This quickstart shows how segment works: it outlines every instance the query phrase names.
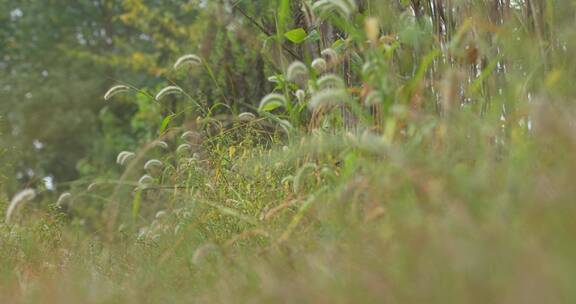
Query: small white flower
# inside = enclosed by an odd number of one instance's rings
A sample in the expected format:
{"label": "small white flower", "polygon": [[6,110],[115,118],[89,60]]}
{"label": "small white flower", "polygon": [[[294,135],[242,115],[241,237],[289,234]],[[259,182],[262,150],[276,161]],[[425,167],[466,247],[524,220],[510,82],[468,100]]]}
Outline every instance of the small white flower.
{"label": "small white flower", "polygon": [[36,191],[33,189],[26,189],[17,193],[11,200],[6,212],[5,222],[8,223],[10,222],[12,215],[19,205],[27,202],[33,199],[36,195]]}
{"label": "small white flower", "polygon": [[184,92],[180,87],[176,86],[168,86],[159,91],[155,97],[156,100],[159,101],[164,97],[168,95],[177,94],[181,94]]}
{"label": "small white flower", "polygon": [[104,100],[108,100],[115,95],[120,93],[129,91],[130,89],[131,88],[125,85],[116,85],[109,89],[104,96]]}

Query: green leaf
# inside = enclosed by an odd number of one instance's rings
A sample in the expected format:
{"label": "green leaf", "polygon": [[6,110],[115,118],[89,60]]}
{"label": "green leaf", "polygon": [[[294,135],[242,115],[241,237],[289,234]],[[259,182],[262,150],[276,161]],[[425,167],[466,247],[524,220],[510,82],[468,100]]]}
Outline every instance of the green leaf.
{"label": "green leaf", "polygon": [[140,189],[136,191],[134,198],[132,202],[132,215],[133,219],[136,219],[137,218],[139,214],[140,206],[142,198],[142,190]]}
{"label": "green leaf", "polygon": [[331,46],[331,48],[337,51],[341,50],[345,45],[345,44],[344,40],[340,39],[337,39]]}
{"label": "green leaf", "polygon": [[169,124],[175,116],[175,114],[171,114],[171,115],[166,116],[163,120],[161,124],[160,131],[159,129],[159,134],[165,133],[164,132],[167,128]]}
{"label": "green leaf", "polygon": [[269,112],[274,110],[280,107],[284,106],[281,102],[275,101],[271,101],[273,102],[269,102],[262,107],[261,110],[262,111],[264,111]]}
{"label": "green leaf", "polygon": [[307,34],[305,30],[302,28],[298,28],[289,31],[285,33],[285,37],[290,41],[297,44],[302,43],[307,38]]}
{"label": "green leaf", "polygon": [[279,40],[281,39],[282,33],[284,33],[285,28],[287,22],[290,17],[291,12],[290,9],[290,0],[279,0],[278,17],[277,21],[278,29],[277,35]]}
{"label": "green leaf", "polygon": [[316,42],[320,40],[320,35],[317,30],[315,30],[315,29],[311,31],[306,38],[306,40],[309,40],[311,42]]}

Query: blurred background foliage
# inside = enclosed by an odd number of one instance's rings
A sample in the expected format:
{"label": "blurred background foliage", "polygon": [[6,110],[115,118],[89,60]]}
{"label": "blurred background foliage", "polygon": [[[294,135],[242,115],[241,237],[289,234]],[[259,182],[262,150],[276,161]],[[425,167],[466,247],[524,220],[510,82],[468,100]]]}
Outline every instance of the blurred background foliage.
{"label": "blurred background foliage", "polygon": [[[18,177],[2,180],[2,185],[11,192],[23,184],[38,185],[47,176],[61,182],[96,173],[94,169],[105,167],[120,149],[127,149],[136,145],[135,138],[147,140],[163,118],[156,108],[128,97],[114,104],[103,101],[103,93],[120,79],[140,88],[156,88],[163,82],[183,79],[170,70],[173,60],[183,54],[192,52],[200,54],[212,67],[223,93],[202,73],[188,75],[180,85],[206,103],[213,103],[224,95],[237,102],[255,104],[264,93],[271,88],[264,76],[273,68],[267,58],[259,55],[262,51],[258,30],[246,31],[247,20],[241,15],[232,14],[235,8],[228,1],[112,0],[71,0],[25,1],[0,0],[0,115],[2,115],[1,159],[3,176]],[[245,1],[240,5],[242,10],[254,16],[273,16],[265,13],[273,8],[270,1]],[[265,24],[273,24],[273,18],[257,17]]]}
{"label": "blurred background foliage", "polygon": [[[524,119],[522,128],[527,129],[527,105],[538,97],[551,97],[559,104],[567,96],[574,96],[576,87],[564,84],[574,75],[574,62],[567,52],[573,48],[573,4],[569,1],[449,1],[450,11],[438,1],[357,1],[360,13],[367,11],[378,19],[383,36],[381,53],[389,54],[385,61],[360,42],[367,37],[357,28],[361,21],[332,27],[328,22],[315,23],[308,20],[301,5],[313,1],[149,0],[78,0],[18,1],[0,0],[0,132],[1,159],[4,191],[12,193],[24,186],[40,186],[47,177],[60,183],[105,174],[119,150],[132,150],[141,143],[154,139],[162,119],[182,106],[175,99],[158,108],[144,98],[168,83],[179,85],[204,107],[223,102],[236,112],[249,109],[274,88],[266,77],[281,73],[296,58],[308,63],[323,49],[332,46],[347,54],[344,62],[334,72],[344,76],[347,84],[362,95],[374,88],[383,94],[386,104],[400,103],[441,115],[444,84],[457,83],[461,86],[459,105],[481,114],[498,126],[501,116],[506,118],[506,133]],[[213,78],[200,69],[176,72],[170,67],[177,57],[191,53],[198,54],[213,70]],[[125,83],[141,89],[142,94],[121,96],[112,103],[103,101],[103,94],[112,84]],[[308,40],[303,44],[296,44],[275,35],[295,28],[305,28]],[[362,64],[373,59],[378,73],[362,82],[360,78]],[[280,16],[279,3],[290,3],[290,16]],[[501,80],[513,85],[500,86]]]}
{"label": "blurred background foliage", "polygon": [[[158,0],[0,1],[0,202],[6,218],[0,227],[0,298],[42,299],[49,303],[77,302],[111,303],[176,302],[199,298],[201,302],[261,302],[389,303],[554,303],[575,303],[574,220],[576,128],[574,103],[576,71],[575,1],[529,0],[377,0],[178,1]],[[184,54],[198,54],[206,67],[175,70],[171,65]],[[150,98],[168,84],[184,88],[179,97]],[[102,95],[118,83],[135,87],[106,102]],[[38,193],[36,208],[10,208],[27,203],[16,190],[29,188],[21,193]],[[295,59],[309,82],[288,75]],[[327,59],[322,73],[312,66],[312,59]],[[134,151],[132,161],[113,161],[128,151]],[[254,118],[241,122],[239,112],[251,112]],[[59,187],[53,194],[42,191],[53,184]],[[319,51],[329,48],[336,55],[326,56]],[[262,107],[266,100],[276,101],[272,108]]]}

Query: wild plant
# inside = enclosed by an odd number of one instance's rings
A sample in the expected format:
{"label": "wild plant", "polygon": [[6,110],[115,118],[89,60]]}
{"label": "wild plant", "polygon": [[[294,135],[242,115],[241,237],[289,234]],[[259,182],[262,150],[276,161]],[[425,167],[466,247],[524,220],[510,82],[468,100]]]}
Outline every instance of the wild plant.
{"label": "wild plant", "polygon": [[36,190],[32,189],[24,189],[13,196],[7,208],[5,218],[5,223],[10,223],[13,218],[15,212],[24,204],[32,200],[36,197]]}

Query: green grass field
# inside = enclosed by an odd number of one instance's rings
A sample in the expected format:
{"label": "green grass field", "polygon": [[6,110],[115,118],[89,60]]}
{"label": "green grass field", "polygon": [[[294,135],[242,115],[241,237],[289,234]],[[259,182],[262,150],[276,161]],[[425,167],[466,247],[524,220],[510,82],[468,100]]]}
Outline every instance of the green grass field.
{"label": "green grass field", "polygon": [[[298,1],[280,0],[267,11],[274,16],[274,31],[260,34],[260,19],[243,10],[237,17],[259,46],[266,45],[263,55],[277,66],[266,75],[273,88],[258,100],[237,100],[220,78],[219,66],[227,62],[211,62],[195,51],[176,55],[163,75],[167,80],[158,87],[145,87],[118,80],[102,91],[99,102],[103,108],[134,102],[138,109],[126,123],[135,128],[151,128],[151,132],[134,136],[131,149],[124,148],[122,132],[109,129],[102,135],[117,158],[69,182],[56,182],[57,190],[29,182],[0,192],[0,283],[0,303],[576,303],[576,105],[576,56],[576,2],[566,1]],[[215,99],[205,100],[191,86],[198,76]],[[161,121],[147,126],[147,118],[160,116]],[[1,181],[13,178],[0,172]]]}

